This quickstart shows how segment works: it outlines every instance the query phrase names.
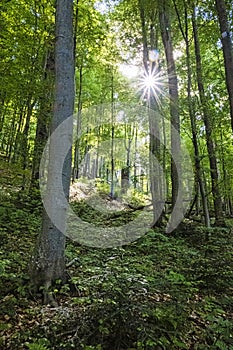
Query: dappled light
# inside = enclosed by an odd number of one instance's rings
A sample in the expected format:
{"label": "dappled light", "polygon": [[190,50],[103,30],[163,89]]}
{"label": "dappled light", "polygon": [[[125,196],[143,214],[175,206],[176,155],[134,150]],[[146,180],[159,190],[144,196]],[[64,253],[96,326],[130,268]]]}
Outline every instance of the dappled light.
{"label": "dappled light", "polygon": [[1,0],[0,48],[0,243],[0,350],[233,350],[233,161],[233,93],[232,6],[228,0],[203,1],[155,0],[59,0],[53,1]]}

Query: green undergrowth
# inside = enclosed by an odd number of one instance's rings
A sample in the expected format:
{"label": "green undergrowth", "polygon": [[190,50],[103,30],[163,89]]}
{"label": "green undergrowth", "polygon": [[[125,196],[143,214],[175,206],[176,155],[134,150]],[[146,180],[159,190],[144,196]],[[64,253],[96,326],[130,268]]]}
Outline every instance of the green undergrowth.
{"label": "green undergrowth", "polygon": [[[203,350],[207,349],[218,350],[233,349],[233,297],[233,237],[230,229],[214,228],[208,230],[202,227],[190,224],[184,225],[168,236],[161,230],[150,230],[145,236],[126,246],[108,249],[89,248],[68,240],[66,252],[69,280],[66,285],[57,284],[52,291],[59,304],[57,308],[41,305],[41,295],[30,295],[27,270],[36,237],[40,228],[41,202],[19,193],[5,193],[1,195],[1,209],[0,290],[1,296],[0,321],[0,349],[37,350],[85,349],[108,350],[186,349]],[[75,205],[80,214],[91,222],[104,225],[124,223],[134,217],[134,211],[105,214],[100,217],[87,203],[83,202]]]}
{"label": "green undergrowth", "polygon": [[100,226],[108,227],[109,226],[117,226],[128,223],[136,218],[139,211],[130,209],[114,210],[105,211],[101,206],[99,209],[91,204],[87,201],[83,200],[79,202],[72,203],[72,207],[75,213],[84,221]]}

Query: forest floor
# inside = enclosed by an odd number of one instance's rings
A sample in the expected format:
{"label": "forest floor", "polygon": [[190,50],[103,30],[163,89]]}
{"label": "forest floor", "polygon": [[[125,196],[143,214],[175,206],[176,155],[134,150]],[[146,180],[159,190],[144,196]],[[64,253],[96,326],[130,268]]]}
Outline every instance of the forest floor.
{"label": "forest floor", "polygon": [[[185,225],[168,236],[161,230],[152,230],[136,241],[122,247],[104,249],[87,247],[79,244],[68,239],[66,251],[67,269],[70,278],[64,286],[58,281],[52,292],[59,305],[57,308],[42,304],[41,294],[33,295],[29,284],[28,268],[33,249],[41,224],[41,202],[20,192],[16,173],[0,165],[1,176],[0,207],[0,295],[1,299],[0,312],[0,349],[22,350],[101,349],[111,350],[188,349],[204,350],[208,349],[219,350],[233,349],[233,245],[232,220],[227,220],[229,228],[212,228],[208,230],[202,226],[192,223]],[[104,225],[104,217],[100,218],[86,203],[86,197],[77,203],[74,194],[75,210],[93,222],[101,220]],[[114,202],[113,207],[120,205],[117,209],[120,214],[111,221],[123,222],[128,221],[135,212],[126,212],[124,205]]]}

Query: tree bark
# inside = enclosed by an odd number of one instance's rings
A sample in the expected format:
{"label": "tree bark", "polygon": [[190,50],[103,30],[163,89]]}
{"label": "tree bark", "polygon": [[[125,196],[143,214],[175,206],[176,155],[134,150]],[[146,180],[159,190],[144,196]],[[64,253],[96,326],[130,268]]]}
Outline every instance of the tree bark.
{"label": "tree bark", "polygon": [[169,231],[171,231],[179,220],[183,218],[183,212],[182,205],[183,207],[181,172],[181,151],[180,128],[179,102],[178,93],[178,81],[176,71],[171,34],[169,12],[169,8],[164,0],[161,0],[159,8],[159,17],[162,39],[166,57],[169,86],[170,105],[171,127],[171,171],[172,193],[172,208],[173,208]]}
{"label": "tree bark", "polygon": [[130,172],[131,164],[130,160],[131,152],[131,147],[134,135],[134,127],[131,126],[131,125],[127,127],[127,123],[124,127],[125,131],[125,139],[124,141],[126,153],[126,163],[122,169],[121,170],[121,193],[124,194],[126,193],[130,186]]}
{"label": "tree bark", "polygon": [[111,178],[110,193],[110,197],[113,198],[114,198],[114,193],[115,189],[114,182],[115,162],[114,152],[115,142],[115,125],[114,106],[114,71],[112,66],[112,68],[111,75],[112,73],[111,80]]}
{"label": "tree bark", "polygon": [[[206,227],[210,227],[210,219],[208,205],[207,197],[204,183],[202,175],[202,171],[200,158],[198,141],[197,136],[197,130],[195,112],[193,107],[193,103],[191,95],[192,78],[191,63],[190,53],[189,30],[187,6],[184,1],[185,10],[184,8],[185,22],[185,27],[183,30],[182,24],[177,6],[175,0],[173,1],[178,19],[180,29],[185,42],[186,53],[187,71],[187,86],[188,106],[191,125],[192,137],[193,146],[194,150],[194,156],[196,181],[198,185],[196,193],[196,198],[193,204],[198,203],[198,195],[199,189],[201,195],[203,212],[205,225]],[[190,207],[190,213],[192,211]]]}
{"label": "tree bark", "polygon": [[233,51],[232,42],[230,34],[230,30],[228,22],[226,4],[225,0],[215,0],[215,3],[219,21],[221,36],[222,45],[224,58],[225,71],[226,79],[226,83],[229,97],[229,101],[231,120],[231,124],[232,130],[233,132]]}
{"label": "tree bark", "polygon": [[80,138],[81,130],[82,116],[81,118],[82,110],[82,103],[83,77],[83,66],[81,65],[79,69],[79,85],[78,100],[78,104],[77,123],[77,128],[76,130],[77,134],[76,136],[77,138],[75,142],[74,161],[73,172],[73,176],[72,180],[73,182],[77,179],[79,178],[80,154]]}
{"label": "tree bark", "polygon": [[[149,123],[149,168],[150,186],[150,190],[152,198],[153,212],[153,218],[152,227],[162,227],[164,203],[161,196],[162,192],[162,180],[160,168],[161,156],[161,146],[160,123],[160,116],[158,110],[158,105],[155,96],[153,96],[153,93],[150,93],[147,100]],[[139,8],[140,12],[141,26],[143,45],[143,61],[145,73],[147,75],[151,74],[156,68],[153,62],[148,63],[149,58],[149,54],[148,41],[150,40],[151,49],[155,49],[156,45],[154,32],[155,18],[155,9],[151,10],[149,18],[150,22],[150,28],[149,33],[146,27],[146,22],[145,3],[141,0],[139,0]]]}
{"label": "tree bark", "polygon": [[42,155],[49,133],[49,126],[51,122],[52,110],[52,104],[54,84],[55,65],[54,56],[54,49],[48,49],[45,60],[44,71],[44,78],[43,80],[44,92],[39,102],[39,110],[37,118],[36,136],[35,139],[33,157],[32,169],[30,191],[34,189],[39,187],[39,172],[40,162]]}
{"label": "tree bark", "polygon": [[[21,147],[22,151],[23,149],[22,160],[22,169],[25,171],[28,165],[29,149],[29,145],[28,138],[29,134],[30,122],[34,106],[36,102],[37,101],[31,101],[31,96],[29,96],[27,103],[27,111],[25,123],[23,131]],[[22,190],[25,190],[26,184],[26,175],[24,171],[23,175],[22,184]]]}
{"label": "tree bark", "polygon": [[207,102],[205,94],[203,79],[202,66],[200,49],[197,24],[196,21],[196,17],[195,8],[193,8],[192,21],[194,40],[195,49],[196,67],[197,81],[199,94],[202,107],[204,126],[205,124],[206,141],[209,159],[212,190],[214,204],[215,218],[215,224],[220,226],[225,224],[224,223],[222,209],[222,203],[220,191],[219,186],[219,178],[218,174],[217,161],[215,152],[215,148],[213,140],[212,125],[210,113],[207,106]]}
{"label": "tree bark", "polygon": [[[73,0],[57,0],[56,7],[56,32],[55,55],[55,97],[53,113],[52,125],[51,129],[52,133],[50,142],[47,187],[45,200],[46,206],[49,210],[44,211],[41,231],[32,261],[31,278],[35,288],[42,286],[44,287],[45,302],[50,301],[48,290],[57,279],[65,281],[65,260],[64,256],[65,248],[65,229],[71,172],[71,157],[72,135],[72,121],[64,127],[60,133],[61,137],[52,137],[57,127],[62,125],[63,122],[69,120],[73,113],[74,103],[74,68],[73,45],[73,25],[72,21],[73,13]],[[67,149],[69,149],[68,154],[65,154]],[[65,196],[67,201],[63,201]]]}

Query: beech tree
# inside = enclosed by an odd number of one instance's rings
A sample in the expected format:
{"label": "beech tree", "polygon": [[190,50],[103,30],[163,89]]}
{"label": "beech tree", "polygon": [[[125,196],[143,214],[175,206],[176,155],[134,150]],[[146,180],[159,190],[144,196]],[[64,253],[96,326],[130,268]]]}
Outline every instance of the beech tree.
{"label": "beech tree", "polygon": [[[71,156],[72,134],[72,123],[66,123],[66,127],[61,134],[61,139],[57,137],[50,137],[48,174],[46,194],[45,200],[49,209],[49,213],[44,210],[42,224],[42,230],[39,237],[35,252],[32,259],[32,272],[31,270],[32,281],[35,287],[44,286],[44,292],[45,302],[53,302],[48,291],[52,284],[58,279],[64,281],[66,277],[65,272],[65,262],[64,258],[65,244],[65,227],[67,207],[68,202],[63,199],[64,195],[68,201],[71,172]],[[53,136],[53,132],[66,120],[73,114],[74,98],[74,67],[73,44],[73,0],[57,0],[56,7],[56,30],[55,34],[56,38],[55,47],[55,95],[51,131]],[[70,150],[65,156],[65,160],[63,165],[64,156],[67,146]],[[61,170],[62,164],[64,169]],[[61,175],[62,179],[58,176]]]}
{"label": "beech tree", "polygon": [[170,107],[171,125],[171,170],[172,192],[172,201],[173,213],[171,219],[171,228],[173,224],[173,217],[176,223],[177,217],[182,217],[183,213],[182,207],[183,203],[182,192],[182,186],[181,175],[182,171],[181,166],[181,150],[180,127],[179,101],[178,90],[178,81],[174,56],[174,52],[171,32],[170,13],[171,9],[167,1],[164,0],[159,3],[159,16],[161,32],[162,39],[166,57],[169,86]]}
{"label": "beech tree", "polygon": [[[164,204],[163,199],[163,193],[162,189],[163,185],[160,167],[161,159],[161,130],[159,108],[157,101],[158,97],[153,95],[152,86],[148,88],[147,102],[149,119],[149,152],[150,150],[149,159],[150,157],[149,165],[150,185],[153,208],[153,217],[154,215],[152,226],[161,226],[162,224]],[[149,52],[156,49],[158,44],[156,39],[158,35],[155,31],[156,8],[150,8],[149,3],[139,0],[138,4],[141,22],[141,32],[143,52],[143,63],[145,76],[151,77],[156,74],[159,74],[158,66],[158,62],[149,62]]]}
{"label": "beech tree", "polygon": [[227,4],[225,0],[215,0],[216,8],[219,20],[219,22],[221,37],[224,59],[225,70],[226,82],[229,98],[229,102],[231,119],[231,124],[232,130],[233,132],[233,50],[230,31],[230,27],[228,21],[228,17]]}
{"label": "beech tree", "polygon": [[44,89],[39,100],[38,107],[39,105],[37,119],[36,134],[34,143],[33,158],[32,167],[31,182],[30,186],[31,190],[37,188],[39,185],[39,170],[40,162],[42,155],[49,133],[49,126],[51,122],[52,108],[53,97],[54,81],[54,69],[55,71],[54,62],[54,48],[52,44],[51,47],[47,49],[46,56],[44,64],[44,75],[42,80],[42,84]]}
{"label": "beech tree", "polygon": [[[184,0],[184,9],[183,13],[181,14],[177,4],[175,0],[173,0],[174,5],[177,16],[180,31],[185,42],[185,47],[187,70],[187,90],[188,108],[190,120],[192,136],[192,140],[194,152],[194,157],[195,173],[196,181],[200,191],[201,198],[205,225],[210,228],[210,220],[208,204],[207,196],[204,182],[203,177],[200,157],[200,153],[197,134],[197,124],[196,119],[195,108],[194,103],[192,99],[192,85],[193,81],[192,77],[191,60],[191,45],[189,23],[188,19],[189,13],[189,9],[186,2]],[[195,204],[195,201],[198,201],[198,195],[196,194],[193,204]],[[182,24],[181,16],[183,14],[184,21],[184,25]]]}
{"label": "beech tree", "polygon": [[193,6],[192,21],[194,40],[195,51],[196,67],[196,71],[198,88],[201,104],[205,129],[206,141],[209,159],[212,190],[214,204],[215,216],[215,221],[216,225],[222,225],[224,222],[223,218],[222,205],[221,195],[219,185],[219,179],[217,163],[215,147],[213,137],[213,130],[210,111],[209,112],[207,100],[205,92],[203,75],[202,70],[202,63],[201,59],[200,46],[198,32],[198,28],[196,18],[196,10]]}

